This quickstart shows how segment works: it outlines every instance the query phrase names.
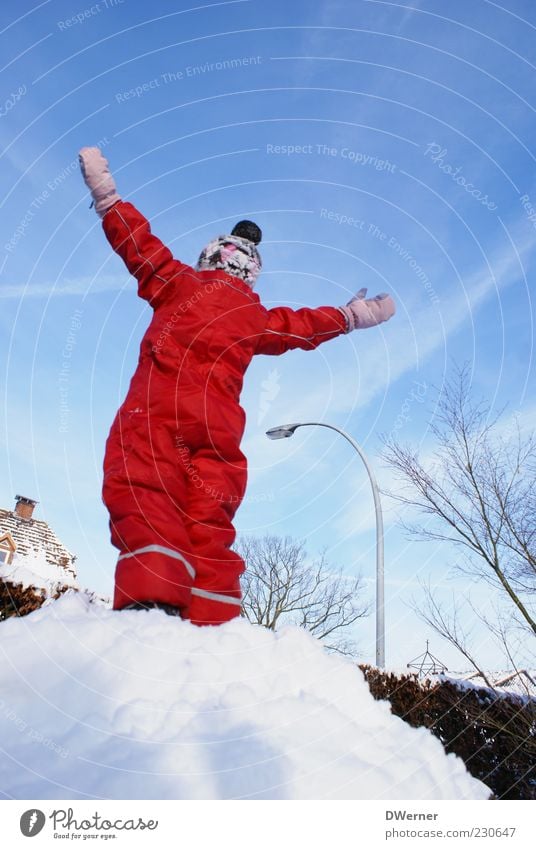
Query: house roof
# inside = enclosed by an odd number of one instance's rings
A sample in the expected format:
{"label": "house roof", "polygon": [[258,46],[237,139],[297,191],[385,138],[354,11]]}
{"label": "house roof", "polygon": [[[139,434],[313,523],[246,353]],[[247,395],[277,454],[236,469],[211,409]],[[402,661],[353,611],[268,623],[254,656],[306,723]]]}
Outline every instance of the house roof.
{"label": "house roof", "polygon": [[17,547],[16,544],[11,535],[8,531],[2,531],[0,528],[0,546],[1,544],[3,549],[7,546],[11,551],[15,551]]}
{"label": "house roof", "polygon": [[53,531],[45,521],[41,520],[21,518],[13,511],[0,508],[0,535],[6,532],[10,533],[17,547],[16,554],[29,555],[34,551],[45,550],[46,561],[52,565],[58,565],[64,568],[76,577],[73,565],[76,558],[61,542]]}

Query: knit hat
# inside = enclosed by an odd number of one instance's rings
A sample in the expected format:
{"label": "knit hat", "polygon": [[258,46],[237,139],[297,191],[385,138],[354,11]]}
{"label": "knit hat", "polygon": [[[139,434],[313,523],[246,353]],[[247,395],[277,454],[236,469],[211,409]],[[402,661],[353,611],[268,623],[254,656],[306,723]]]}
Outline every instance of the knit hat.
{"label": "knit hat", "polygon": [[201,253],[197,265],[197,270],[220,269],[231,275],[239,278],[253,289],[262,267],[262,261],[256,246],[261,240],[262,236],[260,228],[253,222],[245,220],[239,222],[233,229],[231,235],[223,235],[219,236],[208,244]]}
{"label": "knit hat", "polygon": [[231,235],[237,236],[248,240],[252,242],[256,245],[260,243],[262,239],[262,232],[258,225],[249,220],[242,220],[237,223],[231,232]]}

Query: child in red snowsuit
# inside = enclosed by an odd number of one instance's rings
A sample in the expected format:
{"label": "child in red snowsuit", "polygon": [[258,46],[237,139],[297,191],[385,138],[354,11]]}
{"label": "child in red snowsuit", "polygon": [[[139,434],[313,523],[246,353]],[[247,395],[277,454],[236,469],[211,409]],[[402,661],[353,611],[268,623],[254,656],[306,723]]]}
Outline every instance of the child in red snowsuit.
{"label": "child in red snowsuit", "polygon": [[160,606],[198,624],[219,624],[238,616],[241,608],[240,578],[245,563],[231,548],[235,535],[232,521],[246,488],[247,466],[240,448],[246,417],[239,403],[243,376],[254,354],[280,354],[292,348],[315,349],[319,344],[358,327],[369,327],[391,318],[395,306],[388,295],[365,301],[364,290],[346,306],[296,310],[284,307],[267,310],[252,290],[262,264],[257,248],[262,234],[253,222],[241,221],[230,235],[216,238],[202,253],[195,269],[174,258],[168,248],[151,233],[150,224],[132,204],[121,201],[99,148],[84,148],[80,153],[81,168],[109,242],[138,281],[138,293],[153,308],[153,317],[141,343],[139,362],[126,397],[114,421],[105,447],[103,499],[109,511],[112,543],[120,550],[115,577],[114,608]]}

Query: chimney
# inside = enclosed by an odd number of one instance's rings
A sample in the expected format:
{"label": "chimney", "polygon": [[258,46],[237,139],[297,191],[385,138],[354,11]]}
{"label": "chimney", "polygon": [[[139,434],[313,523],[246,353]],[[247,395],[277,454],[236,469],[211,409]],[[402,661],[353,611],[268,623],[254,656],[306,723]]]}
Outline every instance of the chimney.
{"label": "chimney", "polygon": [[31,520],[35,506],[39,502],[19,495],[15,496],[16,503],[14,511],[18,518],[26,520]]}

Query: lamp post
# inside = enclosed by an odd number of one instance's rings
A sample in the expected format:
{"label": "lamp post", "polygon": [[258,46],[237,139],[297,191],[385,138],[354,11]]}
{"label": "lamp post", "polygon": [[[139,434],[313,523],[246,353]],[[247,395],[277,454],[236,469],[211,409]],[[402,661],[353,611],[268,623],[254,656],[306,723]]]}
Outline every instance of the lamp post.
{"label": "lamp post", "polygon": [[374,473],[363,451],[356,441],[348,433],[333,425],[317,422],[303,422],[283,425],[269,429],[265,434],[271,439],[281,439],[291,437],[299,427],[312,426],[326,427],[339,433],[352,445],[365,465],[371,484],[374,502],[376,519],[376,665],[382,669],[385,665],[385,632],[384,609],[384,554],[383,521],[379,490]]}

